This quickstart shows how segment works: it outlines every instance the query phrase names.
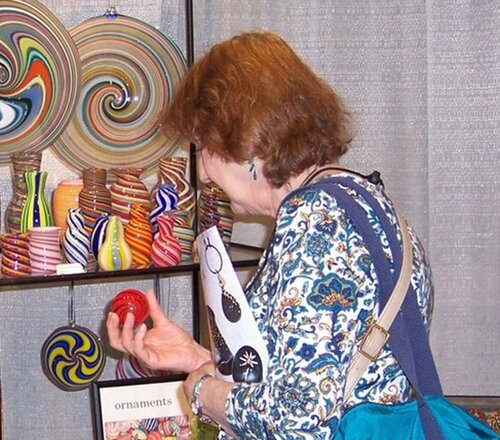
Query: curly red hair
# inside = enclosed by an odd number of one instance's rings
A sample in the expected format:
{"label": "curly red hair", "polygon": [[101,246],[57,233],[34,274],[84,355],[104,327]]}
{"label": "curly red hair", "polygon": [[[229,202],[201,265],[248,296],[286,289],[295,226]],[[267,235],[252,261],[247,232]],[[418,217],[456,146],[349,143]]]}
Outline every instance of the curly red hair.
{"label": "curly red hair", "polygon": [[298,56],[281,37],[269,32],[253,32],[239,35],[216,45],[190,68],[180,83],[166,116],[166,125],[174,129],[191,142],[216,153],[226,160],[241,163],[253,157],[259,157],[264,163],[263,174],[273,186],[279,187],[286,183],[290,177],[298,175],[311,166],[319,166],[336,161],[346,151],[351,140],[350,125],[350,116],[341,99],[325,81],[320,78]]}

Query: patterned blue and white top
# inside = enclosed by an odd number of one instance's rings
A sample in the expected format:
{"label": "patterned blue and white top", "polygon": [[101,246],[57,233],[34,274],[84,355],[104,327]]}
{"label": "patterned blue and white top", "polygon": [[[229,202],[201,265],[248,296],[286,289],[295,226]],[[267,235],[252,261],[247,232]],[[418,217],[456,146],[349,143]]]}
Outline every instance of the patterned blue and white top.
{"label": "patterned blue and white top", "polygon": [[[361,378],[352,395],[346,403],[343,392],[348,367],[369,324],[379,313],[378,282],[366,248],[361,237],[334,198],[324,191],[305,187],[287,198],[282,204],[277,215],[275,232],[260,262],[256,273],[246,288],[246,295],[269,352],[268,376],[260,383],[238,384],[230,394],[226,403],[226,418],[236,434],[243,439],[283,439],[289,440],[330,439],[335,433],[342,413],[349,407],[365,401],[389,404],[409,400],[411,388],[387,345]],[[415,233],[411,231],[413,246],[413,269],[412,282],[426,326],[429,327],[433,293],[430,268],[425,258],[423,249]],[[393,224],[397,224],[392,204],[385,194],[381,185],[375,185],[362,178],[351,177],[375,196],[389,216]],[[392,261],[390,249],[378,219],[360,195],[349,189],[358,202],[366,211],[381,240],[386,255]]]}

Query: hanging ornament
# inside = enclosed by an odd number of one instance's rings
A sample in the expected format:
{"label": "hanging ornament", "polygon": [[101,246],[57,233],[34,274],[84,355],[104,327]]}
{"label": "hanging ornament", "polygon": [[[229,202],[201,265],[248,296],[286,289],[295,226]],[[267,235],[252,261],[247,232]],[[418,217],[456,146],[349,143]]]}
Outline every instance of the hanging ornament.
{"label": "hanging ornament", "polygon": [[69,324],[58,328],[47,338],[42,347],[41,352],[42,368],[48,379],[56,386],[65,391],[78,391],[88,387],[101,376],[105,363],[105,351],[100,338],[89,329],[75,324],[75,319],[73,295],[73,283],[69,288],[68,311]]}

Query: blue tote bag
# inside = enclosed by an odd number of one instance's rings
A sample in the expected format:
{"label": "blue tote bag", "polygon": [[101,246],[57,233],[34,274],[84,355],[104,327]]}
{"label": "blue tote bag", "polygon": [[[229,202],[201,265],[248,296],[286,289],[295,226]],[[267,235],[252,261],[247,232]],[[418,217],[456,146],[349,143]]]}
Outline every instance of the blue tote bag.
{"label": "blue tote bag", "polygon": [[[411,384],[416,396],[414,400],[405,403],[390,405],[371,403],[362,403],[346,411],[340,421],[334,440],[479,440],[500,439],[499,435],[482,422],[444,397],[428,340],[414,292],[410,284],[400,310],[390,328],[389,343],[394,355]],[[358,232],[363,238],[373,261],[380,286],[380,311],[384,308],[395,286],[395,281],[402,265],[402,252],[395,230],[386,214],[372,194],[349,177],[331,177],[311,186],[322,189],[331,194],[346,211]],[[370,205],[379,219],[385,232],[394,260],[396,275],[393,276],[379,240],[370,224],[365,211],[347,192],[344,188],[352,188]]]}

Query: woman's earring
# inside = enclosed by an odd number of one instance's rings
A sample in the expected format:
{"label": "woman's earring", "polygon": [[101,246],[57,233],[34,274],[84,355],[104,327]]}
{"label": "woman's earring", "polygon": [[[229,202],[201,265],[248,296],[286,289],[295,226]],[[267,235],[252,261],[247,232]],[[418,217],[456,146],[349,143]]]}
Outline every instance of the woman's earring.
{"label": "woman's earring", "polygon": [[249,172],[251,173],[253,180],[257,180],[257,170],[254,158],[252,158],[248,160],[249,168]]}

